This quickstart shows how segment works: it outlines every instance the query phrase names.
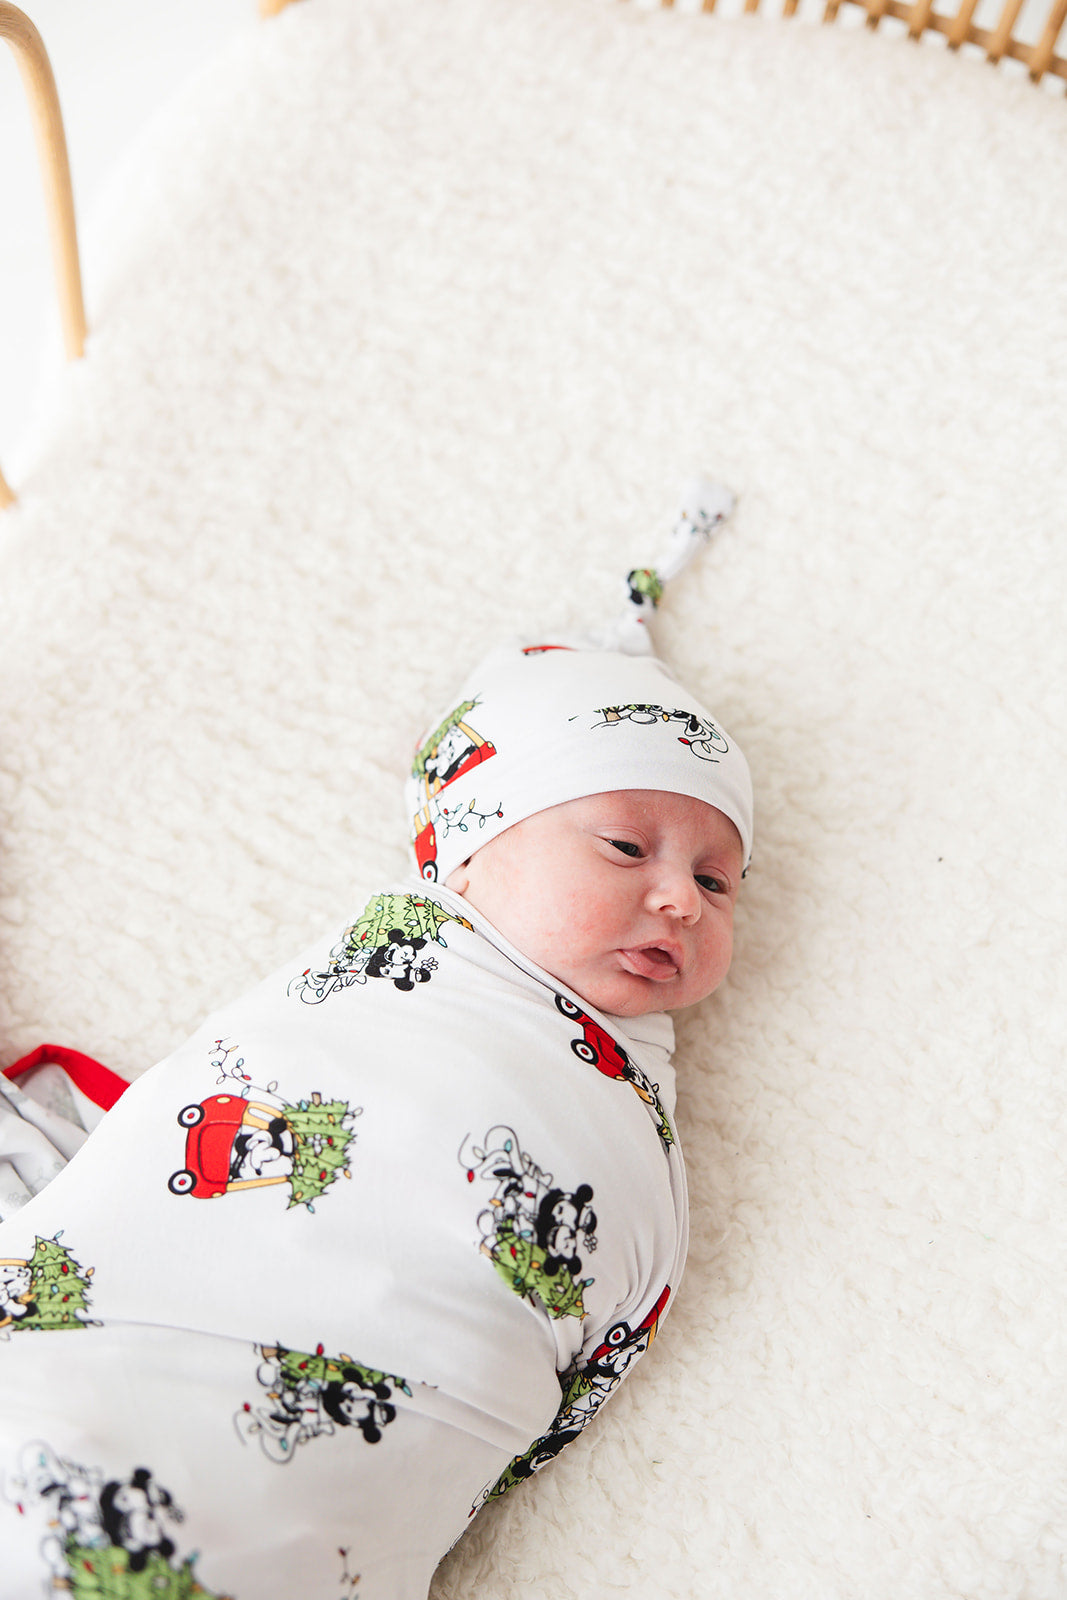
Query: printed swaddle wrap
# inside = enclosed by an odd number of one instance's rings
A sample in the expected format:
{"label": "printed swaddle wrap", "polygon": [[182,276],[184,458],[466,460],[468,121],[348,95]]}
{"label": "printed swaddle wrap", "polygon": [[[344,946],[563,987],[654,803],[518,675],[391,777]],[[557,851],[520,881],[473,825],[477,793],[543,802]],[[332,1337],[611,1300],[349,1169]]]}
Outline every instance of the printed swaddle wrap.
{"label": "printed swaddle wrap", "polygon": [[[542,806],[612,787],[670,788],[709,799],[734,820],[749,853],[752,799],[743,757],[646,652],[641,618],[658,579],[632,573],[636,607],[606,649],[511,651],[479,694],[462,696],[419,746],[411,779],[420,875],[373,896],[356,919],[206,1022],[188,1042],[130,1087],[60,1174],[0,1228],[0,1600],[61,1591],[87,1598],[230,1596],[234,1600],[424,1600],[435,1564],[481,1504],[527,1478],[578,1435],[651,1342],[678,1285],[687,1246],[686,1178],[674,1131],[673,1028],[665,1014],[624,1020],[599,1014],[505,940],[443,880],[476,846]],[[525,733],[553,740],[553,782],[539,787],[536,753]],[[702,529],[687,512],[670,559]]]}
{"label": "printed swaddle wrap", "polygon": [[413,880],[374,897],[355,923],[211,1018],[186,1045],[131,1086],[63,1172],[0,1229],[4,1295],[0,1350],[0,1597],[25,1600],[51,1578],[80,1595],[231,1595],[237,1600],[336,1595],[339,1549],[348,1550],[362,1600],[424,1596],[435,1564],[481,1502],[527,1477],[578,1434],[650,1341],[679,1278],[686,1247],[685,1180],[674,1132],[669,1019],[637,1019],[626,1034],[505,944],[459,897]]}

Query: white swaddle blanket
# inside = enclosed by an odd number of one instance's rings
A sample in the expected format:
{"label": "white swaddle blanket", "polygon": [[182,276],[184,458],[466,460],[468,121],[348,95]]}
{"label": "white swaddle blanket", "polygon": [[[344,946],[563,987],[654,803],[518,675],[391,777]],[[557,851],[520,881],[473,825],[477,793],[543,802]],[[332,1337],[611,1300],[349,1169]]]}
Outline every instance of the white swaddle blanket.
{"label": "white swaddle blanket", "polygon": [[[735,823],[744,862],[752,844],[752,786],[743,753],[651,654],[644,616],[733,503],[729,493],[698,479],[688,490],[658,566],[629,573],[627,613],[598,640],[502,647],[490,654],[417,746],[406,792],[416,876],[372,898],[355,922],[208,1019],[187,1043],[128,1088],[63,1170],[0,1227],[0,1600],[22,1600],[44,1582],[81,1596],[334,1600],[424,1600],[435,1566],[481,1504],[528,1477],[578,1435],[652,1340],[684,1268],[688,1229],[685,1172],[674,1134],[673,1024],[664,1011],[610,1018],[529,959],[445,882],[472,853],[533,813],[605,790],[648,789],[701,799]],[[625,1007],[662,1004],[658,980],[626,970]]]}
{"label": "white swaddle blanket", "polygon": [[686,1243],[685,1173],[673,1133],[672,1023],[661,1013],[622,1023],[596,1014],[506,943],[456,894],[412,880],[374,898],[356,922],[206,1021],[188,1042],[129,1088],[66,1168],[1,1227],[0,1436],[1,1600],[24,1600],[52,1579],[76,1594],[336,1598],[343,1567],[363,1600],[424,1596],[435,1564],[482,1501],[528,1475],[578,1433],[648,1344],[682,1272]]}

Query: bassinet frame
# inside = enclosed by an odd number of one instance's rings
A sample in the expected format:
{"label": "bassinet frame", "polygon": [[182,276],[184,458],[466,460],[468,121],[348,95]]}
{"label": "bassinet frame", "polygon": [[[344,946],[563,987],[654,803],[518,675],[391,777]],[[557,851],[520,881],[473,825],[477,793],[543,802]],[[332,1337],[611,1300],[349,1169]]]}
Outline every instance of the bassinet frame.
{"label": "bassinet frame", "polygon": [[[945,36],[948,49],[955,51],[965,44],[974,44],[983,51],[988,62],[995,65],[1007,58],[1022,61],[1035,85],[1048,73],[1067,81],[1067,57],[1055,54],[1057,42],[1067,16],[1067,0],[1051,0],[1036,42],[1028,42],[1014,35],[1025,0],[1005,0],[998,20],[992,29],[974,24],[973,18],[980,0],[962,0],[952,15],[935,11],[933,0],[848,0],[825,0],[821,21],[827,24],[848,13],[863,12],[867,27],[875,30],[886,16],[905,22],[908,38],[918,41],[926,32]],[[787,18],[796,14],[800,0],[783,0],[781,15]],[[743,13],[748,14],[759,12],[762,0],[744,0]],[[699,11],[709,13],[716,9],[717,0],[700,0]],[[675,9],[677,0],[656,0],[660,9]]]}
{"label": "bassinet frame", "polygon": [[[67,359],[82,357],[87,332],[68,153],[54,74],[41,35],[28,16],[8,0],[0,0],[0,37],[6,40],[17,58],[33,121],[49,222],[52,253]],[[1024,63],[1035,85],[1048,75],[1058,77],[1067,85],[1067,57],[1056,54],[1057,41],[1067,19],[1067,0],[1050,0],[1036,43],[1029,43],[1014,35],[1025,0],[1004,0],[999,19],[993,28],[978,27],[972,20],[980,0],[961,0],[951,16],[934,10],[934,0],[825,0],[821,19],[826,24],[857,10],[865,13],[866,26],[875,30],[886,17],[904,21],[908,37],[916,41],[928,32],[944,36],[951,51],[967,44],[978,46],[992,65],[1010,58]],[[267,18],[278,14],[294,0],[257,0],[260,17]],[[0,469],[0,510],[14,502],[15,496]],[[801,0],[782,0],[781,16],[795,16]],[[701,14],[714,12],[719,0],[696,0]],[[744,14],[759,12],[761,0],[743,0]],[[678,0],[653,0],[659,9],[675,9]]]}
{"label": "bassinet frame", "polygon": [[[0,0],[0,34],[13,50],[21,74],[33,122],[50,232],[52,253],[67,357],[74,360],[82,356],[87,332],[68,153],[58,95],[49,57],[37,28],[23,12],[5,0]],[[0,509],[10,504],[16,498],[0,470]]]}

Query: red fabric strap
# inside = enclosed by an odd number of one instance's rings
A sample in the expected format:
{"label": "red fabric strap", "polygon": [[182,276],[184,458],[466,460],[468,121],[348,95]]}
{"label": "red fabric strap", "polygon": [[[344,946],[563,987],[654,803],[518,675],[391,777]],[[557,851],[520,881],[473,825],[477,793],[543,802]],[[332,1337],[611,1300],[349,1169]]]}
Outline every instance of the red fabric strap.
{"label": "red fabric strap", "polygon": [[128,1082],[102,1064],[84,1054],[65,1047],[43,1044],[3,1070],[3,1075],[14,1080],[42,1065],[55,1064],[64,1069],[75,1086],[104,1111],[109,1110],[129,1086]]}

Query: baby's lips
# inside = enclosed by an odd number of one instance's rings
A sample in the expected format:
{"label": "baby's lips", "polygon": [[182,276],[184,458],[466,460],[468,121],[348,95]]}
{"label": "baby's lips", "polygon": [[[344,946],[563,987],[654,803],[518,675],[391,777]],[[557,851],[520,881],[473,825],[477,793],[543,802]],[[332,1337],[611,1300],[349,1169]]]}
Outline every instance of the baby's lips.
{"label": "baby's lips", "polygon": [[636,975],[656,981],[668,981],[678,976],[680,969],[680,960],[668,947],[655,945],[620,950],[619,954],[625,968]]}

